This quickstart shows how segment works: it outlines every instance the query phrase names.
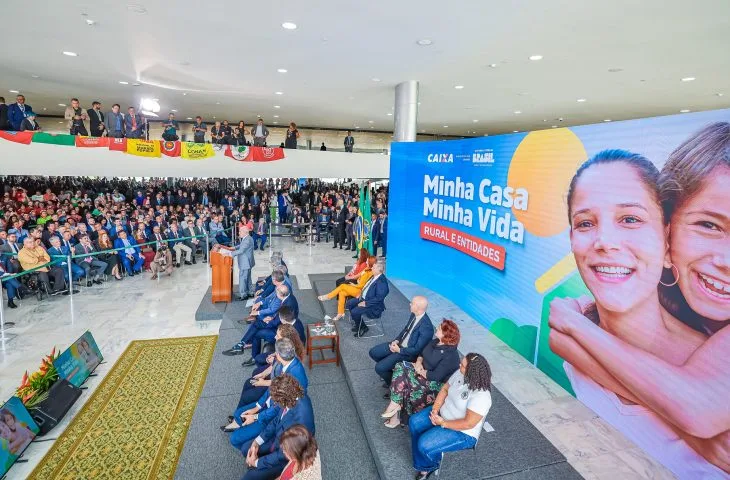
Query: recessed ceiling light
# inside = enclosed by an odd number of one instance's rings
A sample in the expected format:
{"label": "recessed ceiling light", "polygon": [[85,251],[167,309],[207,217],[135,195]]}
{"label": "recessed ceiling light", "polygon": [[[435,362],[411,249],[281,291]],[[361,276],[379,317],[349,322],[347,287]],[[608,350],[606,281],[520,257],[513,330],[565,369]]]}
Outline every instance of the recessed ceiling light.
{"label": "recessed ceiling light", "polygon": [[179,110],[176,109],[171,109],[171,112],[175,113]]}
{"label": "recessed ceiling light", "polygon": [[40,77],[39,76],[34,74],[32,75],[31,76],[31,77],[36,79]]}
{"label": "recessed ceiling light", "polygon": [[187,117],[187,120],[191,120],[194,118],[190,117]]}
{"label": "recessed ceiling light", "polygon": [[45,111],[48,109],[45,107],[43,107],[42,110]]}
{"label": "recessed ceiling light", "polygon": [[275,110],[276,109],[280,109],[281,107],[278,105],[274,105]]}
{"label": "recessed ceiling light", "polygon": [[613,120],[609,119],[605,119],[602,121],[606,122],[610,122]]}
{"label": "recessed ceiling light", "polygon": [[543,56],[541,55],[533,55],[529,57],[529,60],[535,61],[539,61],[539,60],[543,59]]}
{"label": "recessed ceiling light", "polygon": [[63,51],[62,53],[67,56],[71,56],[74,57],[78,56],[78,54],[74,52],[68,51]]}
{"label": "recessed ceiling light", "polygon": [[293,30],[297,28],[297,26],[295,23],[291,22],[286,22],[282,23],[282,25],[283,28],[289,30]]}
{"label": "recessed ceiling light", "polygon": [[369,121],[367,122],[371,124],[375,122],[373,120],[369,120]]}
{"label": "recessed ceiling light", "polygon": [[279,115],[273,115],[273,118],[279,118]]}
{"label": "recessed ceiling light", "polygon": [[137,87],[141,86],[141,84],[137,82],[136,82],[131,85]]}
{"label": "recessed ceiling light", "polygon": [[61,107],[66,107],[66,104],[60,103],[57,105]]}
{"label": "recessed ceiling light", "polygon": [[126,81],[119,81],[119,84],[126,85],[128,85],[128,82]]}
{"label": "recessed ceiling light", "polygon": [[88,26],[94,26],[96,23],[96,21],[90,19],[86,19],[85,21]]}
{"label": "recessed ceiling light", "polygon": [[477,123],[480,121],[477,119],[473,119],[472,121],[473,123]]}
{"label": "recessed ceiling light", "polygon": [[489,135],[490,134],[486,133],[482,136],[486,136],[485,137]]}
{"label": "recessed ceiling light", "polygon": [[191,65],[190,62],[186,61],[181,61],[179,64],[182,66],[189,66]]}
{"label": "recessed ceiling light", "polygon": [[382,80],[379,78],[375,77],[371,79],[373,80],[371,81],[375,82],[379,82]]}
{"label": "recessed ceiling light", "polygon": [[513,133],[518,133],[519,131],[518,130],[514,130]]}
{"label": "recessed ceiling light", "polygon": [[213,116],[213,119],[216,119],[216,116]]}
{"label": "recessed ceiling light", "polygon": [[287,73],[288,71],[289,70],[282,68],[277,69],[277,72],[280,73]]}
{"label": "recessed ceiling light", "polygon": [[374,127],[372,126],[369,128],[374,129]]}
{"label": "recessed ceiling light", "polygon": [[496,68],[499,66],[495,63],[494,63],[487,65],[491,68]]}
{"label": "recessed ceiling light", "polygon": [[277,124],[278,124],[278,121],[275,121],[272,123]]}
{"label": "recessed ceiling light", "polygon": [[552,125],[551,128],[558,128],[558,126],[556,125]]}
{"label": "recessed ceiling light", "polygon": [[515,113],[513,114],[517,114],[518,115],[522,113],[521,111],[517,110],[513,112]]}
{"label": "recessed ceiling light", "polygon": [[690,82],[696,80],[696,78],[694,77],[685,77],[680,80],[683,82]]}
{"label": "recessed ceiling light", "polygon": [[61,124],[65,123],[62,121],[57,122],[60,124]]}
{"label": "recessed ceiling light", "polygon": [[583,103],[587,101],[588,100],[584,98],[580,98],[576,100],[579,103]]}
{"label": "recessed ceiling light", "polygon": [[463,85],[455,85],[454,88],[458,90],[461,89],[465,88],[464,87]]}
{"label": "recessed ceiling light", "polygon": [[623,68],[610,68],[609,67],[608,72],[613,73],[615,73],[623,71]]}
{"label": "recessed ceiling light", "polygon": [[20,92],[17,90],[9,90],[10,93],[14,93],[18,94]]}
{"label": "recessed ceiling light", "polygon": [[688,109],[684,109],[680,110],[680,113],[688,113],[691,111]]}
{"label": "recessed ceiling light", "polygon": [[390,113],[385,114],[388,116],[392,116],[394,114]]}
{"label": "recessed ceiling light", "polygon": [[182,95],[185,96],[188,94],[185,92],[183,92]]}
{"label": "recessed ceiling light", "polygon": [[443,128],[448,128],[448,125],[444,125]]}
{"label": "recessed ceiling light", "polygon": [[429,46],[433,44],[432,40],[428,39],[418,39],[416,43],[421,46]]}
{"label": "recessed ceiling light", "polygon": [[275,92],[276,95],[283,95],[283,92],[279,91]]}
{"label": "recessed ceiling light", "polygon": [[216,105],[220,105],[220,102],[216,102]]}
{"label": "recessed ceiling light", "polygon": [[355,129],[360,129],[360,127],[359,126],[355,126]]}
{"label": "recessed ceiling light", "polygon": [[715,94],[715,96],[720,97],[724,96],[724,93],[719,92]]}

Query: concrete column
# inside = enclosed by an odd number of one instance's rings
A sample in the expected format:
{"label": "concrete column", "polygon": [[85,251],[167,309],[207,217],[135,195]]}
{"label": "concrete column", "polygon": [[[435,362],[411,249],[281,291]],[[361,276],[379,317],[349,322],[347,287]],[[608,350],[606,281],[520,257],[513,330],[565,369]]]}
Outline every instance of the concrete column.
{"label": "concrete column", "polygon": [[394,142],[415,142],[417,133],[418,101],[419,85],[418,81],[411,80],[400,83],[396,86],[395,91],[394,122]]}

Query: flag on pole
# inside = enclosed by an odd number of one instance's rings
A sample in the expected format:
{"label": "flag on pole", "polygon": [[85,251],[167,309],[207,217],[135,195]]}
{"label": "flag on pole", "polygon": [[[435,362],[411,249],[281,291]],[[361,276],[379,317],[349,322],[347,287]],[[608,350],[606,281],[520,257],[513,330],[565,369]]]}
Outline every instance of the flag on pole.
{"label": "flag on pole", "polygon": [[356,238],[358,246],[358,250],[364,247],[371,255],[373,251],[372,247],[371,232],[372,228],[371,221],[371,213],[370,208],[371,204],[369,183],[366,182],[360,189],[358,215],[355,221],[353,228]]}

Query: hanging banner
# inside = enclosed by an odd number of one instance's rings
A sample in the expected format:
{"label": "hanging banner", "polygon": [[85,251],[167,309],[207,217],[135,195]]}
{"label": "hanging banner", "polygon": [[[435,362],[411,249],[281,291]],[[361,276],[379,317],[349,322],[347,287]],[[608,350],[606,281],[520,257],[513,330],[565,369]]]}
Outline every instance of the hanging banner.
{"label": "hanging banner", "polygon": [[188,142],[177,142],[181,147],[181,156],[186,159],[191,160],[199,160],[212,157],[216,154],[211,144]]}
{"label": "hanging banner", "polygon": [[172,141],[160,141],[161,153],[166,156],[175,157],[180,157],[181,151],[180,142]]}
{"label": "hanging banner", "polygon": [[109,138],[109,150],[116,151],[126,152],[127,148],[127,138]]}
{"label": "hanging banner", "polygon": [[0,138],[13,142],[27,145],[30,144],[34,134],[34,132],[30,131],[17,132],[9,131],[4,131],[0,130]]}
{"label": "hanging banner", "polygon": [[108,148],[110,143],[108,137],[95,137],[75,136],[75,146],[81,148],[92,148],[101,147]]}
{"label": "hanging banner", "polygon": [[252,147],[249,161],[250,160],[256,162],[263,162],[274,161],[282,159],[285,157],[284,153],[284,149],[279,147],[272,148],[268,147]]}
{"label": "hanging banner", "polygon": [[160,142],[156,140],[151,141],[138,139],[127,139],[127,148],[126,153],[133,155],[149,157],[161,157]]}
{"label": "hanging banner", "polygon": [[226,149],[224,153],[225,155],[238,161],[249,161],[247,157],[248,157],[251,149],[247,146],[233,146],[229,145]]}
{"label": "hanging banner", "polygon": [[67,146],[74,146],[76,137],[68,134],[53,134],[42,132],[35,132],[32,142]]}

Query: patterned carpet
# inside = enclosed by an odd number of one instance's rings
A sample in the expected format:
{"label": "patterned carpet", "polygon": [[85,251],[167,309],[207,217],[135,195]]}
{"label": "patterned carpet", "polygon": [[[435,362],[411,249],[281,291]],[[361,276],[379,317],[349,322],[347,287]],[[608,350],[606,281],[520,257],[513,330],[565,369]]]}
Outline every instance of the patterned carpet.
{"label": "patterned carpet", "polygon": [[88,479],[171,479],[174,475],[179,454],[183,446],[191,419],[206,378],[208,368],[216,344],[217,336],[201,336],[197,337],[136,341],[132,342],[66,430],[58,439],[29,478],[38,480],[59,479],[69,480]]}

